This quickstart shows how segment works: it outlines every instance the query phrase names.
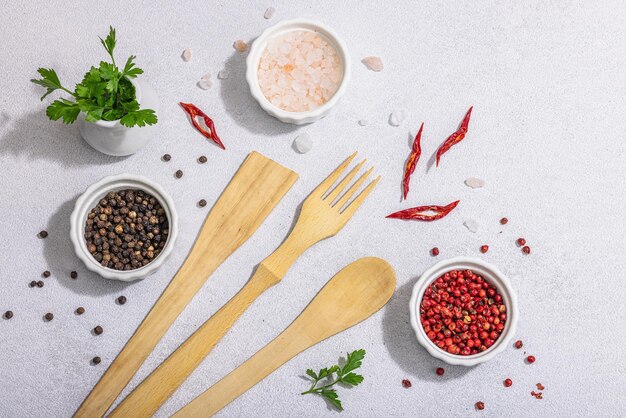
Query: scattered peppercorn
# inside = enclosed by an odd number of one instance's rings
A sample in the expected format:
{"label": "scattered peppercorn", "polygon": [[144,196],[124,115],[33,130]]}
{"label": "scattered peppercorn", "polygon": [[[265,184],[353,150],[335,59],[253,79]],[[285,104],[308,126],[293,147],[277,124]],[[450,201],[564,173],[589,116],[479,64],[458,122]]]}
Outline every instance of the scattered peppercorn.
{"label": "scattered peppercorn", "polygon": [[508,219],[505,217],[503,217],[500,221],[501,224],[504,225],[508,223]]}
{"label": "scattered peppercorn", "polygon": [[44,282],[42,281],[37,281],[36,286],[40,288],[43,288],[44,286]]}
{"label": "scattered peppercorn", "polygon": [[103,332],[103,328],[99,325],[93,329],[94,334],[97,335],[101,335]]}
{"label": "scattered peppercorn", "polygon": [[132,270],[145,266],[160,254],[166,243],[169,233],[169,225],[165,210],[157,199],[142,190],[127,189],[116,191],[111,191],[89,212],[85,225],[84,236],[88,250],[94,259],[104,267],[116,270]]}
{"label": "scattered peppercorn", "polygon": [[198,203],[198,206],[201,207],[205,207],[207,203],[205,199],[201,199]]}
{"label": "scattered peppercorn", "polygon": [[43,239],[47,237],[48,236],[48,232],[44,230],[43,230],[39,232],[38,236]]}
{"label": "scattered peppercorn", "polygon": [[78,273],[76,271],[72,271],[70,274],[70,276],[72,279],[76,279],[78,277]]}
{"label": "scattered peppercorn", "polygon": [[489,246],[487,245],[482,245],[480,248],[480,252],[483,253],[487,253],[489,249]]}
{"label": "scattered peppercorn", "polygon": [[165,154],[162,156],[162,160],[166,162],[170,161],[171,159],[171,155],[169,154]]}
{"label": "scattered peppercorn", "polygon": [[504,380],[504,385],[505,387],[509,387],[512,386],[512,382],[513,383],[511,379],[509,378],[508,378]]}
{"label": "scattered peppercorn", "polygon": [[45,320],[47,321],[51,321],[54,317],[55,316],[51,313],[46,313],[44,316]]}
{"label": "scattered peppercorn", "polygon": [[514,345],[516,349],[519,349],[523,347],[523,342],[521,340],[517,340]]}
{"label": "scattered peppercorn", "polygon": [[30,282],[29,286],[32,288],[37,286],[37,281],[34,281],[34,280]]}
{"label": "scattered peppercorn", "polygon": [[405,388],[409,388],[413,385],[412,384],[409,379],[403,379],[402,382],[403,387]]}
{"label": "scattered peppercorn", "polygon": [[42,275],[45,279],[46,278],[50,277],[51,274],[50,271],[47,270],[43,272]]}
{"label": "scattered peppercorn", "polygon": [[183,171],[181,170],[177,170],[175,173],[175,177],[179,179],[183,176]]}
{"label": "scattered peppercorn", "polygon": [[431,249],[431,252],[432,256],[438,256],[440,252],[438,248],[439,247],[435,247]]}
{"label": "scattered peppercorn", "polygon": [[523,238],[518,238],[516,242],[517,242],[518,246],[522,247],[523,246],[526,244],[526,240]]}
{"label": "scattered peppercorn", "polygon": [[77,313],[75,314],[82,315],[84,312],[85,314],[85,308],[81,307],[78,307],[75,312]]}
{"label": "scattered peppercorn", "polygon": [[484,402],[480,401],[478,401],[477,403],[476,401],[475,408],[478,410],[484,410],[485,406]]}
{"label": "scattered peppercorn", "polygon": [[536,360],[534,356],[530,355],[526,358],[526,359],[529,364],[531,364],[535,362]]}
{"label": "scattered peppercorn", "polygon": [[542,394],[542,392],[539,392],[531,391],[531,395],[535,397],[537,399],[543,399]]}
{"label": "scattered peppercorn", "polygon": [[445,372],[445,369],[441,367],[437,367],[439,368],[436,368],[436,374],[439,376],[443,376]]}
{"label": "scattered peppercorn", "polygon": [[13,316],[13,312],[9,310],[5,312],[4,317],[7,319],[11,319]]}
{"label": "scattered peppercorn", "polygon": [[199,163],[203,164],[207,162],[207,157],[203,155],[199,157],[198,160]]}
{"label": "scattered peppercorn", "polygon": [[530,255],[531,250],[529,246],[525,246],[521,248],[523,253],[528,255],[529,253]]}
{"label": "scattered peppercorn", "polygon": [[92,360],[92,363],[95,365],[99,364],[100,362],[101,364],[101,358],[99,356],[95,356]]}
{"label": "scattered peppercorn", "polygon": [[123,296],[119,296],[117,299],[118,304],[123,305],[127,302],[127,298],[126,297],[122,295]]}
{"label": "scattered peppercorn", "polygon": [[545,388],[541,383],[537,383],[536,386],[538,390],[544,390]]}

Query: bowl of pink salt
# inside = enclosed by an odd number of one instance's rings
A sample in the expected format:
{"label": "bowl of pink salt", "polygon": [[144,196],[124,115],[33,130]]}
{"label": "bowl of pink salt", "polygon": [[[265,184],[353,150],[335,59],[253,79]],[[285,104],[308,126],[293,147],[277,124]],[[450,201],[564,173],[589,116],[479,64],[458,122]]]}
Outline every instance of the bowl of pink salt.
{"label": "bowl of pink salt", "polygon": [[254,41],[247,59],[247,67],[246,78],[253,96],[267,113],[286,123],[301,125],[314,122],[326,116],[344,93],[350,77],[350,61],[345,44],[334,31],[321,23],[304,19],[295,19],[281,22],[267,29]]}

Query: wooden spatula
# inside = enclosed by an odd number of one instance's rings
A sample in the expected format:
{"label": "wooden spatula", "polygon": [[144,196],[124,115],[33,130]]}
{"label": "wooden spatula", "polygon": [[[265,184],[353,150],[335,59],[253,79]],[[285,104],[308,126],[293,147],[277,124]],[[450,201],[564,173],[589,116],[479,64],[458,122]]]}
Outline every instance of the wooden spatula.
{"label": "wooden spatula", "polygon": [[173,417],[204,417],[211,416],[298,354],[321,341],[342,331],[368,318],[388,302],[395,290],[395,272],[387,262],[379,258],[369,257],[357,260],[340,271],[329,281],[294,322],[275,339],[236,369],[176,413]]}
{"label": "wooden spatula", "polygon": [[246,159],[209,213],[191,251],[186,260],[145,319],[75,414],[76,417],[99,417],[103,416],[121,391],[127,384],[174,321],[217,267],[252,235],[298,178],[296,173],[253,151]]}
{"label": "wooden spatula", "polygon": [[304,251],[319,241],[334,235],[341,230],[363,202],[376,184],[379,178],[374,179],[351,203],[350,200],[360,188],[374,168],[369,169],[351,185],[352,181],[366,161],[359,163],[333,188],[333,186],[355,157],[356,153],[347,159],[316,188],[304,202],[296,224],[288,237],[275,252],[261,262],[255,273],[242,290],[208,320],[156,369],[111,413],[110,418],[131,416],[137,418],[152,416],[165,401],[184,381],[212,349],[253,301],[266,290],[280,281],[291,266]]}

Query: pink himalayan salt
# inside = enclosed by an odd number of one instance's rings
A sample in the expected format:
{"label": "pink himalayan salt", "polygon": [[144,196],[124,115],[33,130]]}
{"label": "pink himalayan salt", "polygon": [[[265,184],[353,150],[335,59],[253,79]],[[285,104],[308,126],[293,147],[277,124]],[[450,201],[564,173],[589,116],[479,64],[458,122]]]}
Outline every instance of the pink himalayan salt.
{"label": "pink himalayan salt", "polygon": [[362,63],[370,70],[372,71],[379,72],[383,70],[383,65],[382,61],[379,57],[373,56],[369,56],[362,59]]}
{"label": "pink himalayan salt", "polygon": [[265,97],[274,105],[286,111],[295,112],[301,112],[315,109],[327,102],[335,94],[342,80],[343,66],[335,48],[317,33],[310,31],[297,30],[270,39],[266,48],[263,52],[259,61],[258,74],[259,85]]}
{"label": "pink himalayan salt", "polygon": [[248,50],[248,46],[247,43],[242,40],[236,40],[233,45],[233,46],[238,52],[242,53],[247,51]]}

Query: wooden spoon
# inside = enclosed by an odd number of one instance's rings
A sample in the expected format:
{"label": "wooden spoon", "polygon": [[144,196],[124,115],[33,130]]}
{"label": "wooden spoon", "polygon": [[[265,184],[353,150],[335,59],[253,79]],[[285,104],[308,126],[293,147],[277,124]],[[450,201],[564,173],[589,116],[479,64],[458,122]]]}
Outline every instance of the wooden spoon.
{"label": "wooden spoon", "polygon": [[368,257],[357,260],[343,269],[330,280],[305,309],[296,320],[275,339],[236,369],[176,413],[174,418],[211,416],[298,354],[325,339],[347,329],[369,317],[385,305],[394,293],[396,280],[393,268],[383,259]]}

